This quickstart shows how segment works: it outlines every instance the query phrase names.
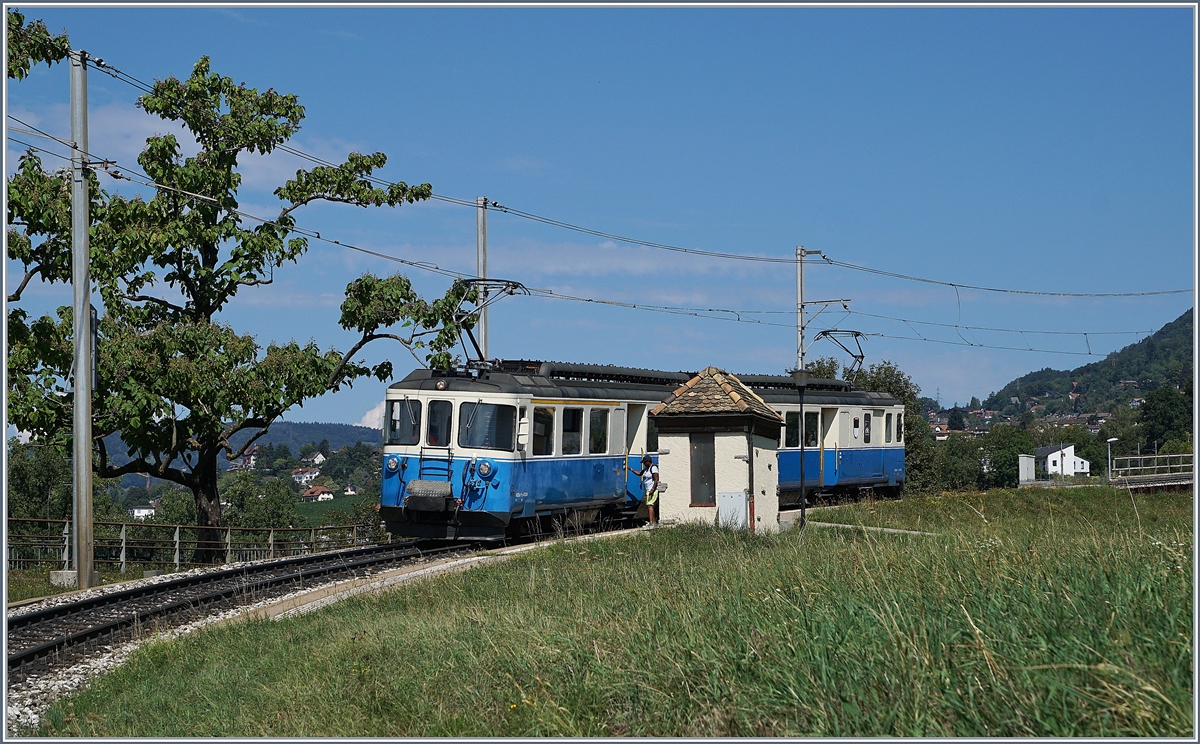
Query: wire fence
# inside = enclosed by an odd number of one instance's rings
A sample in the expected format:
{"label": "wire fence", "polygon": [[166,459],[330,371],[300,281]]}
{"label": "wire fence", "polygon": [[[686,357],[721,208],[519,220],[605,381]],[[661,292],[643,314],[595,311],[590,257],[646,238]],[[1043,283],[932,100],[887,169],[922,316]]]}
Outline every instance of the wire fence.
{"label": "wire fence", "polygon": [[[186,567],[305,555],[375,543],[383,537],[377,526],[366,524],[297,528],[198,527],[140,522],[98,522],[93,522],[94,562],[124,572],[132,565],[171,568],[176,571]],[[9,518],[7,522],[6,559],[9,570],[37,568],[48,565],[70,570],[73,559],[71,521],[67,520]],[[195,560],[205,553],[215,556],[216,560]],[[216,539],[201,539],[202,532],[216,535]]]}

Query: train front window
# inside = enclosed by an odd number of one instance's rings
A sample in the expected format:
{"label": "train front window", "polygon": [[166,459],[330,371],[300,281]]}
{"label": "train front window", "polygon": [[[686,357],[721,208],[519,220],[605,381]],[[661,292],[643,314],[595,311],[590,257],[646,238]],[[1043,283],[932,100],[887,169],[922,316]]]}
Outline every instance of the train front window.
{"label": "train front window", "polygon": [[421,403],[415,400],[406,399],[401,401],[388,401],[387,441],[388,445],[417,445],[420,439]]}
{"label": "train front window", "polygon": [[800,438],[799,433],[799,412],[785,412],[785,442],[784,446],[792,448],[799,447]]}
{"label": "train front window", "polygon": [[590,410],[589,433],[589,454],[606,454],[608,445],[608,435],[609,413],[608,409],[594,408]]}
{"label": "train front window", "polygon": [[818,436],[819,428],[817,412],[805,412],[804,437],[805,447],[818,447]]}
{"label": "train front window", "polygon": [[581,452],[583,422],[583,408],[564,408],[563,415],[562,450],[563,455],[575,455]]}
{"label": "train front window", "polygon": [[515,406],[500,405],[474,402],[460,404],[458,442],[460,447],[513,451],[516,416]]}
{"label": "train front window", "polygon": [[551,407],[535,407],[533,413],[532,435],[533,439],[532,455],[552,455],[554,451],[554,419],[555,409]]}
{"label": "train front window", "polygon": [[449,447],[451,439],[451,423],[453,408],[451,401],[436,400],[429,403],[429,417],[426,444],[432,447]]}
{"label": "train front window", "polygon": [[893,415],[889,413],[885,415],[885,442],[889,444],[892,440],[892,423]]}

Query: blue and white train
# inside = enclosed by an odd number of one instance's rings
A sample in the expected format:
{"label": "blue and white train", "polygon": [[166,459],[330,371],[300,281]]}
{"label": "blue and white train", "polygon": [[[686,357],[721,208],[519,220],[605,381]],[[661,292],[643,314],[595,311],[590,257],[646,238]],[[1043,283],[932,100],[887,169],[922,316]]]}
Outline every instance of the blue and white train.
{"label": "blue and white train", "polygon": [[[693,375],[689,374],[593,365],[504,360],[485,372],[417,370],[387,389],[380,515],[392,535],[432,539],[494,540],[541,531],[545,518],[569,518],[581,526],[603,518],[636,518],[645,511],[638,479],[628,468],[639,468],[643,451],[657,461],[657,433],[648,412]],[[778,456],[781,506],[799,505],[801,450],[805,458],[805,480],[810,500],[815,493],[836,494],[868,488],[898,493],[904,482],[903,406],[889,394],[852,389],[848,382],[810,379],[804,401],[804,445],[801,449],[799,397],[789,376],[747,375],[738,377],[784,417]]]}

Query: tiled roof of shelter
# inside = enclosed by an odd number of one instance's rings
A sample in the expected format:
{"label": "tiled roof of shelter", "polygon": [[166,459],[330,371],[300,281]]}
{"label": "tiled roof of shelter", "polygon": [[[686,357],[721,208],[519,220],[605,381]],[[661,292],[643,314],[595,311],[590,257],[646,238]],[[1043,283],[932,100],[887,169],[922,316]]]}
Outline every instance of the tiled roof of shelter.
{"label": "tiled roof of shelter", "polygon": [[710,366],[685,383],[651,411],[653,415],[738,414],[755,414],[776,421],[781,420],[780,416],[755,393],[734,376],[715,367]]}

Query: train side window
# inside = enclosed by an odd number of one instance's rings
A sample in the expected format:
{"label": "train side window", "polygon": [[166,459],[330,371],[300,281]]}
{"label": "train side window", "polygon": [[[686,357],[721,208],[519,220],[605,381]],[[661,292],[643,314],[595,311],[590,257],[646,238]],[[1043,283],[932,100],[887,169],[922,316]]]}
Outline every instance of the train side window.
{"label": "train side window", "polygon": [[513,451],[516,412],[513,406],[490,404],[479,402],[461,403],[459,413],[459,446],[464,447]]}
{"label": "train side window", "polygon": [[427,445],[434,447],[449,447],[451,438],[451,422],[453,410],[453,404],[449,401],[437,400],[429,402],[429,416],[427,436]]}
{"label": "train side window", "polygon": [[799,434],[799,412],[793,411],[785,412],[785,447],[794,448],[799,446],[800,439]]}
{"label": "train side window", "polygon": [[853,417],[853,425],[852,429],[853,437],[857,439],[859,437],[860,425],[860,419],[857,417]]}
{"label": "train side window", "polygon": [[818,416],[818,412],[805,412],[804,435],[805,447],[818,447],[818,435],[819,431]]}
{"label": "train side window", "polygon": [[555,409],[551,407],[535,407],[533,413],[533,455],[552,455],[554,450],[553,446],[554,434],[554,421]]}
{"label": "train side window", "polygon": [[903,442],[903,413],[896,415],[896,442]]}
{"label": "train side window", "polygon": [[885,442],[889,444],[892,440],[892,423],[893,415],[889,412],[885,417]]}
{"label": "train side window", "polygon": [[715,448],[714,433],[693,433],[689,434],[690,444],[691,506],[712,506],[716,504],[715,480]]}
{"label": "train side window", "polygon": [[863,443],[870,443],[871,439],[871,421],[872,417],[870,413],[864,413],[863,418]]}
{"label": "train side window", "polygon": [[583,408],[563,408],[562,454],[567,455],[580,454],[583,424]]}
{"label": "train side window", "polygon": [[590,412],[589,429],[589,454],[603,454],[607,453],[608,438],[609,410],[605,408],[592,408]]}
{"label": "train side window", "polygon": [[387,442],[391,445],[418,445],[420,440],[421,406],[420,401],[407,399],[400,401],[389,401],[388,406],[388,427]]}

